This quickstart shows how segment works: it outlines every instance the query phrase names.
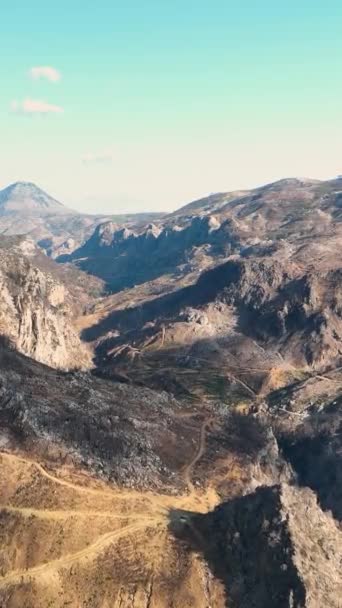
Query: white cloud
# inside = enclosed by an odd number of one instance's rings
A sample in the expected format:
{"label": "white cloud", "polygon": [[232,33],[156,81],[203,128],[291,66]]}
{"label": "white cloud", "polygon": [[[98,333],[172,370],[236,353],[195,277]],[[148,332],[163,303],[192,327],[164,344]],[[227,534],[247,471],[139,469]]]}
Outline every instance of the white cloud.
{"label": "white cloud", "polygon": [[40,100],[36,100],[27,98],[20,102],[14,100],[11,104],[11,108],[13,112],[20,114],[34,115],[37,114],[43,115],[54,114],[60,114],[64,111],[62,107]]}
{"label": "white cloud", "polygon": [[106,150],[97,153],[89,152],[83,155],[81,161],[82,159],[83,164],[87,165],[104,164],[111,164],[114,159],[114,153],[110,150]]}
{"label": "white cloud", "polygon": [[61,73],[55,68],[51,66],[38,66],[32,67],[29,71],[29,75],[33,80],[44,79],[54,83],[58,82],[61,78]]}

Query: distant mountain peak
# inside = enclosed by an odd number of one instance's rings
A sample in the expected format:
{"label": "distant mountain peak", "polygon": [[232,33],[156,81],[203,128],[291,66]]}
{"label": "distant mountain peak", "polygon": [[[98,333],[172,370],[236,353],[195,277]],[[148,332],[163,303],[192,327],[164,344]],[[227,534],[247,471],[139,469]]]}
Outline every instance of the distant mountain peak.
{"label": "distant mountain peak", "polygon": [[52,197],[34,183],[26,181],[18,181],[8,186],[0,191],[0,215],[11,215],[19,213],[23,214],[32,215],[63,214],[67,214],[73,212],[61,203]]}
{"label": "distant mountain peak", "polygon": [[28,181],[18,181],[11,184],[7,187],[10,189],[14,189],[23,187],[27,187],[38,190],[41,190],[37,185],[32,182]]}
{"label": "distant mountain peak", "polygon": [[302,187],[315,186],[320,183],[320,180],[304,177],[292,177],[288,178],[284,178],[264,185],[255,190],[267,190],[282,189],[287,187],[292,188],[298,188]]}

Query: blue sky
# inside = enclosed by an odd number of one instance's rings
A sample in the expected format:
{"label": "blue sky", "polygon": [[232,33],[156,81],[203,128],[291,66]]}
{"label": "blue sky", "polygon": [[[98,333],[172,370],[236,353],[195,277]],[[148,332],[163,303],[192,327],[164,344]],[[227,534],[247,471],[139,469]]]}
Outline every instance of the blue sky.
{"label": "blue sky", "polygon": [[296,175],[325,178],[342,172],[342,111],[342,2],[335,0],[307,0],[279,2],[268,0],[247,0],[238,2],[229,0],[133,0],[125,3],[114,0],[61,0],[57,2],[13,0],[0,8],[0,187],[20,179],[33,181],[67,204],[88,211],[122,212],[146,209],[172,209],[191,199],[213,192],[254,186],[283,177]]}

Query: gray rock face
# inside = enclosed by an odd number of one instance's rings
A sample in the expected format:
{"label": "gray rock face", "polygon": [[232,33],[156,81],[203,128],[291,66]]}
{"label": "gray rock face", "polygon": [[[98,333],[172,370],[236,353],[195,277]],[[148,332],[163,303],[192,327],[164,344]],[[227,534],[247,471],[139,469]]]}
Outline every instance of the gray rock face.
{"label": "gray rock face", "polygon": [[110,222],[98,226],[93,234],[83,245],[68,256],[58,256],[58,261],[63,262],[70,261],[76,263],[80,268],[98,276],[107,281],[110,290],[115,291],[153,279],[167,272],[174,272],[179,265],[186,263],[193,249],[208,245],[214,246],[219,237],[220,222],[212,215],[200,217],[196,216],[181,226],[167,221],[160,226],[149,224],[135,231],[120,227]]}
{"label": "gray rock face", "polygon": [[90,363],[90,354],[79,338],[72,325],[72,315],[71,300],[66,287],[52,276],[36,267],[22,249],[23,245],[20,247],[0,248],[0,333],[11,341],[19,351],[41,362],[51,366],[65,369],[89,367]]}
{"label": "gray rock face", "polygon": [[161,219],[156,227],[146,226],[128,233],[113,224],[100,225],[88,240],[68,257],[62,257],[61,261],[75,261],[81,268],[99,276],[107,281],[110,288],[115,291],[148,281],[169,272],[185,272],[182,266],[191,263],[196,266],[198,253],[202,250],[201,263],[204,267],[214,261],[220,261],[232,254],[247,257],[273,256],[288,260],[296,257],[300,263],[312,264],[314,260],[326,259],[332,255],[337,244],[341,242],[340,186],[339,181],[320,182],[315,180],[286,179],[248,192],[238,192],[213,195],[189,205]]}
{"label": "gray rock face", "polygon": [[330,515],[321,511],[311,490],[300,490],[287,485],[268,487],[260,487],[253,493],[221,505],[211,514],[193,516],[189,528],[178,531],[178,535],[187,537],[192,547],[203,552],[214,575],[223,581],[226,589],[227,605],[233,608],[303,608],[339,608],[342,591],[342,583],[340,574],[342,549],[342,533]]}

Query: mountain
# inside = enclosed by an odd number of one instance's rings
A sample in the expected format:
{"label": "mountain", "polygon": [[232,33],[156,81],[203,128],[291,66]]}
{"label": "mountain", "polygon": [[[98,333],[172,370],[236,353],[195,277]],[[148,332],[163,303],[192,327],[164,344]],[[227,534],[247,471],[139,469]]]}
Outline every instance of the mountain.
{"label": "mountain", "polygon": [[19,235],[26,234],[50,256],[54,258],[62,255],[69,254],[75,249],[79,247],[90,237],[97,225],[106,221],[113,220],[119,224],[125,223],[138,224],[160,216],[158,214],[150,213],[119,215],[93,215],[79,213],[64,206],[34,184],[29,182],[17,182],[0,191],[0,233],[8,235]]}
{"label": "mountain", "polygon": [[[342,496],[329,478],[340,475],[341,435],[337,432],[341,419],[341,409],[331,406],[336,399],[321,401],[319,410],[308,406],[302,391],[308,391],[308,382],[292,397],[290,406],[282,399],[285,416],[270,401],[268,411],[246,415],[178,401],[164,392],[103,380],[82,372],[65,373],[50,369],[0,344],[1,498],[0,521],[0,600],[6,608],[42,608],[49,602],[58,608],[68,605],[106,606],[107,598],[140,608],[150,605],[205,608],[209,600],[216,608],[250,606],[253,598],[254,607],[338,608],[342,581],[340,567],[342,535],[337,521]],[[313,446],[305,451],[308,457],[322,461],[314,493],[310,479],[296,472],[305,468],[299,449],[312,433]],[[324,437],[317,434],[317,428],[325,429]]]}
{"label": "mountain", "polygon": [[233,255],[252,256],[254,251],[259,258],[261,254],[289,255],[291,247],[302,248],[302,258],[306,253],[312,262],[313,239],[329,250],[324,252],[324,256],[334,254],[335,240],[341,238],[341,179],[324,182],[312,180],[286,179],[243,194],[237,193],[213,196],[190,205],[186,214],[183,209],[161,219],[153,225],[149,224],[128,231],[111,223],[99,225],[91,236],[80,248],[76,248],[69,257],[61,257],[59,261],[71,261],[77,264],[84,270],[97,275],[107,281],[109,289],[115,291],[158,278],[166,274],[187,276],[191,270],[199,272]]}
{"label": "mountain", "polygon": [[50,215],[76,213],[64,206],[34,184],[29,182],[17,182],[12,184],[0,191],[0,216],[20,213],[30,215]]}
{"label": "mountain", "polygon": [[[291,406],[285,406],[286,416],[277,411],[277,401],[267,411],[247,415],[181,402],[163,392],[102,380],[83,372],[65,373],[50,369],[0,344],[1,497],[0,524],[0,600],[6,608],[28,607],[43,608],[48,600],[55,606],[106,605],[106,597],[120,601],[122,606],[170,605],[203,608],[210,603],[218,608],[250,606],[252,597],[255,607],[338,608],[342,581],[339,562],[342,544],[341,530],[331,514],[337,517],[342,504],[340,493],[326,478],[340,475],[340,437],[341,409],[333,406],[334,398],[321,409],[309,408],[303,394],[308,388],[308,382],[291,399]],[[296,477],[296,470],[306,469],[298,449],[313,433],[314,446],[305,453],[322,461],[315,489],[301,488],[300,484],[314,486],[307,476]],[[317,428],[326,429],[324,437],[317,434]],[[327,503],[327,487],[331,494]]]}
{"label": "mountain", "polygon": [[208,196],[191,202],[178,209],[172,213],[169,214],[169,217],[193,216],[193,215],[205,213],[211,213],[218,209],[230,200],[231,200],[248,193],[245,191],[234,191],[236,192],[213,193]]}
{"label": "mountain", "polygon": [[80,248],[62,259],[105,281],[112,295],[94,305],[87,329],[85,320],[83,338],[94,348],[96,365],[101,373],[119,373],[152,386],[213,398],[247,400],[306,374],[322,372],[342,363],[341,284],[341,267],[336,253],[342,245],[341,199],[342,179],[328,181],[285,179],[234,198],[225,195],[213,215],[212,206],[203,200],[201,214],[197,204],[194,215],[168,217],[134,231],[108,223],[98,226],[90,239]]}
{"label": "mountain", "polygon": [[[75,368],[88,368],[90,364],[90,352],[81,342],[73,323],[75,315],[75,296],[69,291],[65,280],[61,281],[59,267],[55,272],[52,262],[47,269],[40,261],[40,255],[33,242],[21,238],[2,237],[0,244],[0,292],[1,296],[0,315],[0,334],[11,342],[18,351],[50,366],[66,369]],[[76,305],[80,305],[80,297]]]}
{"label": "mountain", "polygon": [[[339,558],[341,553],[342,533],[329,514],[323,514],[318,507],[314,494],[306,489],[299,490],[285,484],[277,486],[258,488],[255,492],[221,505],[208,515],[198,515],[192,522],[193,529],[188,530],[188,542],[192,550],[203,553],[217,577],[223,581],[229,595],[229,606],[236,608],[255,606],[284,608],[297,607],[319,608],[323,606],[338,608],[341,588],[339,569]],[[310,555],[310,564],[305,560]]]}
{"label": "mountain", "polygon": [[[36,237],[2,236],[0,250],[0,564],[0,605],[6,608],[87,607],[92,608],[226,607],[239,608],[339,608],[342,591],[341,563],[342,479],[342,268],[339,253],[342,243],[342,179],[330,180],[286,179],[248,191],[211,195],[164,217],[119,220],[111,218],[88,225],[89,235],[68,248],[55,240],[39,248]],[[84,215],[39,216],[45,230],[71,231],[84,230]],[[58,262],[51,259],[59,249]]]}

